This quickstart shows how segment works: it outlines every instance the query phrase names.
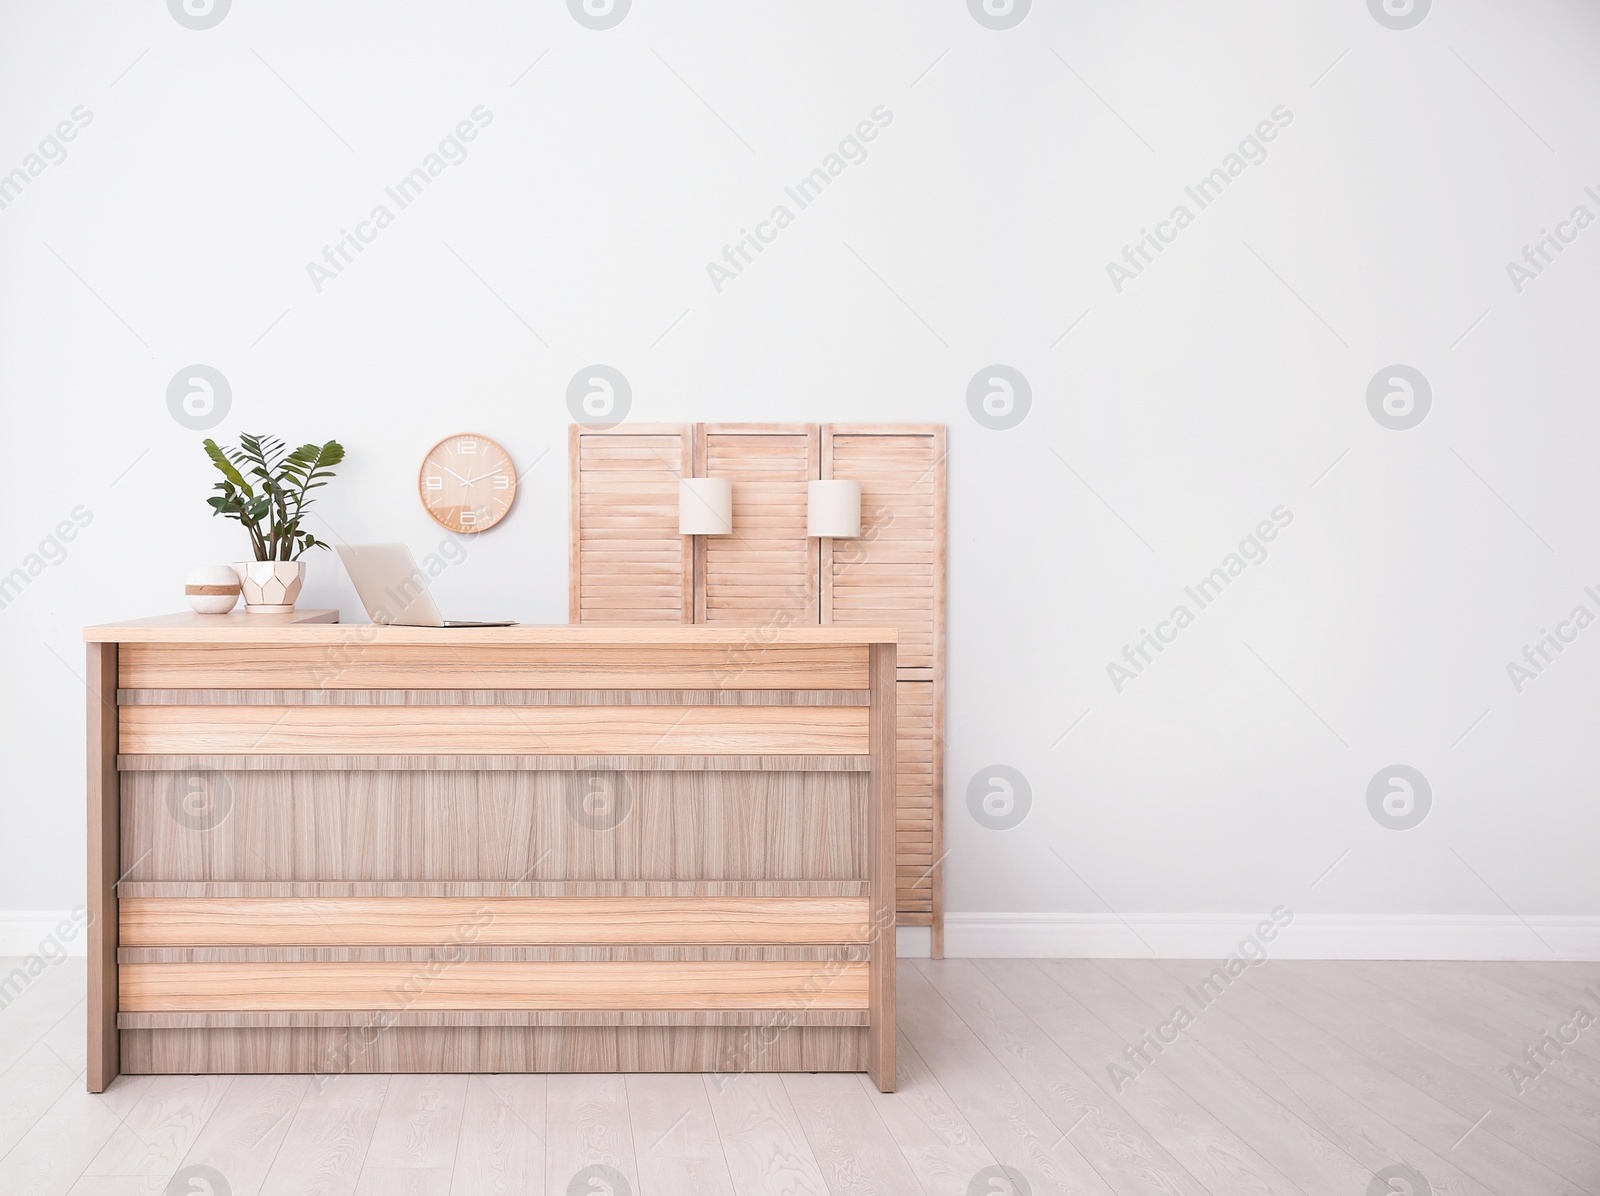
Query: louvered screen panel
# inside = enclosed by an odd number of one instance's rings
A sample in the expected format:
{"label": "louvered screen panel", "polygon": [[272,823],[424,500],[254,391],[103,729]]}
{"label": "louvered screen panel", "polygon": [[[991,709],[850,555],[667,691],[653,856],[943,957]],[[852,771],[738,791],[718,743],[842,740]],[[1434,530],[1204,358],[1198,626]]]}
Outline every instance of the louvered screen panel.
{"label": "louvered screen panel", "polygon": [[943,425],[823,425],[822,430],[822,477],[860,481],[863,495],[863,535],[857,540],[823,540],[821,622],[860,626],[889,624],[899,628],[897,704],[897,908],[902,924],[933,926],[933,954],[942,956],[943,688],[946,438]]}
{"label": "louvered screen panel", "polygon": [[897,683],[897,824],[896,845],[897,909],[901,914],[932,913],[936,853],[935,842],[938,761],[942,760],[931,681],[904,681]]}
{"label": "louvered screen panel", "polygon": [[572,425],[569,443],[571,494],[569,617],[573,623],[690,623],[693,617],[692,554],[690,539],[678,533],[678,482],[691,474],[693,437],[688,425],[630,425],[603,432]]}
{"label": "louvered screen panel", "polygon": [[762,626],[792,626],[818,623],[819,542],[807,537],[807,483],[820,476],[819,435],[816,425],[702,424],[696,430],[697,475],[733,482],[733,535],[696,537],[696,623]]}
{"label": "louvered screen panel", "polygon": [[824,477],[860,481],[862,488],[863,538],[831,541],[823,579],[822,622],[859,626],[890,624],[899,627],[898,667],[932,669],[943,642],[944,432],[942,425],[921,430],[878,433],[857,432],[848,426],[824,426]]}

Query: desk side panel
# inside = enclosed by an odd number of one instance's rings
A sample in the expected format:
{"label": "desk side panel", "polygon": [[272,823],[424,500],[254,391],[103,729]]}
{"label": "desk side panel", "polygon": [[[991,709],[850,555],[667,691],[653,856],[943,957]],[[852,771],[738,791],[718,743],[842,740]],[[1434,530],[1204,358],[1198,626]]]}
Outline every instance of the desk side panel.
{"label": "desk side panel", "polygon": [[116,1024],[118,981],[117,958],[119,916],[116,886],[120,875],[120,788],[117,768],[118,720],[115,706],[118,646],[110,643],[87,644],[86,694],[87,770],[87,905],[88,909],[87,1086],[90,1092],[103,1092],[120,1071],[119,1037]]}

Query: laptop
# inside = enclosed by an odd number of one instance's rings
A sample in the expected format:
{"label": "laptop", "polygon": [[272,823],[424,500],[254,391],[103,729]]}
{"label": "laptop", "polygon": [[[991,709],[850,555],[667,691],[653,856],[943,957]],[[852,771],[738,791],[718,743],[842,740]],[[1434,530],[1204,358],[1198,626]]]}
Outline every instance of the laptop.
{"label": "laptop", "polygon": [[430,627],[473,628],[514,626],[514,620],[464,621],[442,619],[433,601],[424,575],[407,546],[403,544],[338,546],[338,552],[370,620],[376,624]]}

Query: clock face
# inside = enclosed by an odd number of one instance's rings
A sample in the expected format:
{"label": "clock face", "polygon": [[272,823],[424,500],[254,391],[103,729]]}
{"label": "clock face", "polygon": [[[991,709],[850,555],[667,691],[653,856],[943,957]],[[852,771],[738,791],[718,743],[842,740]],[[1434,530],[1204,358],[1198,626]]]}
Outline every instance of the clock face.
{"label": "clock face", "polygon": [[443,527],[459,533],[480,532],[498,523],[508,512],[515,496],[517,483],[516,470],[507,452],[493,440],[475,434],[459,434],[440,441],[428,452],[419,472],[419,494],[428,513]]}

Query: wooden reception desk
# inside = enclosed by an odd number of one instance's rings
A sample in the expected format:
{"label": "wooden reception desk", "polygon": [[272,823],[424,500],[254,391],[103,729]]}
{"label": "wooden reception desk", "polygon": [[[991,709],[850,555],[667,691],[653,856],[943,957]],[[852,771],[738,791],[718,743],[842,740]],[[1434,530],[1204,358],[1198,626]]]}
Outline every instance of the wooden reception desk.
{"label": "wooden reception desk", "polygon": [[88,628],[89,1089],[101,1092],[119,1072],[865,1071],[887,1092],[895,1078],[895,631],[838,627],[792,629],[590,626],[436,629],[338,625],[332,611],[281,616],[177,616]]}

